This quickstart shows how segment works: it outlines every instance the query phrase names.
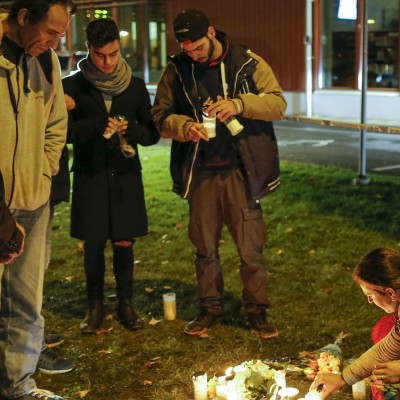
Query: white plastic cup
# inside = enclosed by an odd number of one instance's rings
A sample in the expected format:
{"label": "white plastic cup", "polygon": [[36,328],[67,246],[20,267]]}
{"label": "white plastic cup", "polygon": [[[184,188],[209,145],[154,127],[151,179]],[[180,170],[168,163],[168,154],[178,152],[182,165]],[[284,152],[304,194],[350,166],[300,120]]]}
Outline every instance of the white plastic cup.
{"label": "white plastic cup", "polygon": [[208,137],[209,139],[217,137],[216,136],[216,117],[215,115],[211,117],[203,115],[203,121],[204,127],[206,130],[208,134]]}
{"label": "white plastic cup", "polygon": [[166,320],[175,320],[176,318],[176,294],[171,292],[172,293],[167,293],[163,294],[164,315]]}

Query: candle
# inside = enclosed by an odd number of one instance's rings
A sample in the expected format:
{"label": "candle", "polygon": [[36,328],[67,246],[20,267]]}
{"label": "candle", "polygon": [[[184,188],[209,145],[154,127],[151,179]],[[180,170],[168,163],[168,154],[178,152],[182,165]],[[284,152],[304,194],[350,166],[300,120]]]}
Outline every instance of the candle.
{"label": "candle", "polygon": [[163,296],[164,313],[166,321],[167,320],[175,320],[176,318],[176,294],[174,293],[164,293]]}
{"label": "candle", "polygon": [[216,392],[217,400],[227,400],[227,392],[226,375],[223,373],[217,373],[216,375],[215,373],[216,385]]}
{"label": "candle", "polygon": [[227,382],[227,386],[226,399],[229,400],[237,400],[237,396],[236,383],[234,380],[228,380]]}
{"label": "candle", "polygon": [[361,400],[365,400],[366,398],[366,389],[365,380],[362,380],[352,385],[352,389],[353,399]]}
{"label": "candle", "polygon": [[321,398],[321,396],[318,391],[314,390],[312,390],[307,393],[305,397],[306,400],[320,400]]}
{"label": "candle", "polygon": [[278,398],[282,400],[290,400],[295,399],[299,392],[300,391],[296,388],[290,387],[285,387],[287,388],[283,388],[278,391]]}
{"label": "candle", "polygon": [[206,372],[201,371],[193,373],[192,377],[194,390],[194,399],[197,400],[208,400],[207,381],[207,376]]}

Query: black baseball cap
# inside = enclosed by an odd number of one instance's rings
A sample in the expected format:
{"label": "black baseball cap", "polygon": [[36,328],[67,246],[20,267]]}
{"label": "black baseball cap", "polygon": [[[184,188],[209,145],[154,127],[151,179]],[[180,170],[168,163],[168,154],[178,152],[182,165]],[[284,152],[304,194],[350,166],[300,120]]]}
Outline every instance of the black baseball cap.
{"label": "black baseball cap", "polygon": [[196,41],[207,35],[208,29],[210,27],[210,23],[207,17],[200,9],[195,8],[191,8],[186,10],[179,13],[175,19],[173,25],[174,32],[176,39],[178,43],[191,43]]}

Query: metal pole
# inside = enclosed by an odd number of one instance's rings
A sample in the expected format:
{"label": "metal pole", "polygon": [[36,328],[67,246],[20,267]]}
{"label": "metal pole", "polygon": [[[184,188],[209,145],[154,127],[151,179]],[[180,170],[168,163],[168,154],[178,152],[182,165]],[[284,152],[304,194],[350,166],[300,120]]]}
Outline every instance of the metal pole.
{"label": "metal pole", "polygon": [[[368,22],[368,0],[363,0],[361,3],[363,4],[363,8],[362,12],[363,18],[362,43],[362,74],[361,97],[361,124],[366,124],[366,103],[367,99],[368,77],[368,30],[367,26]],[[366,175],[366,130],[361,127],[360,134],[360,142],[359,165],[359,171],[358,176],[354,179],[354,183],[360,185],[369,185],[370,179]],[[357,4],[361,4],[359,0]]]}
{"label": "metal pole", "polygon": [[305,47],[306,73],[306,95],[307,113],[307,117],[312,117],[312,23],[313,25],[312,16],[312,4],[313,0],[306,0],[306,24]]}

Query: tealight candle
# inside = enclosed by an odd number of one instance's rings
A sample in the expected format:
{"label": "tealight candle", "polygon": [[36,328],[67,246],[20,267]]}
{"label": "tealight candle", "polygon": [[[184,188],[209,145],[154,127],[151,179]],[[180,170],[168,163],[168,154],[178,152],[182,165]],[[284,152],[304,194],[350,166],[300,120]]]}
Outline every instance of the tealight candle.
{"label": "tealight candle", "polygon": [[192,377],[194,390],[194,399],[197,400],[208,400],[207,381],[207,376],[206,372],[200,371],[193,373]]}
{"label": "tealight candle", "polygon": [[305,399],[308,400],[320,400],[321,398],[321,396],[319,392],[315,390],[311,390],[313,391],[310,391],[305,395]]}
{"label": "tealight candle", "polygon": [[287,388],[283,388],[278,391],[278,395],[281,400],[289,400],[296,399],[294,398],[298,395],[299,391],[297,388],[289,387],[285,387]]}

